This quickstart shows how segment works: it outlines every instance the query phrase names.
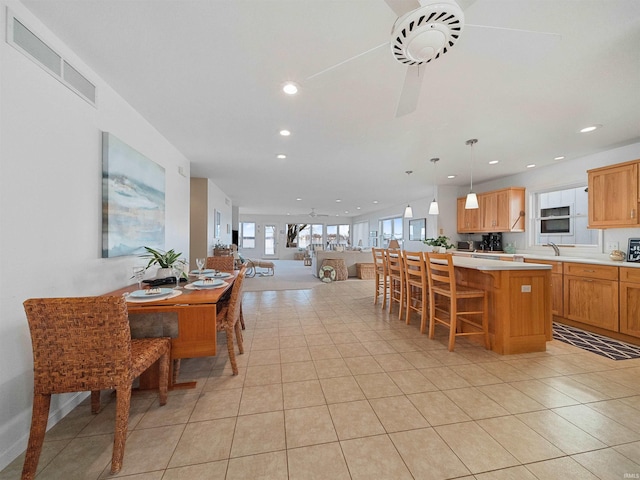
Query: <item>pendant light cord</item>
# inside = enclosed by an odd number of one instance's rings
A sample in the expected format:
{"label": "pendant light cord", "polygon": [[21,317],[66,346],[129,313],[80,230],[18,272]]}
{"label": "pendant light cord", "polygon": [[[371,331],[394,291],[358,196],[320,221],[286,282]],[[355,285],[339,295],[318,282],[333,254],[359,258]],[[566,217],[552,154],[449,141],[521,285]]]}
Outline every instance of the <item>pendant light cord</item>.
{"label": "pendant light cord", "polygon": [[470,192],[474,191],[473,190],[473,170],[474,158],[473,145],[479,141],[476,139],[470,139],[466,141],[466,145],[470,145],[471,149],[471,165],[470,186]]}

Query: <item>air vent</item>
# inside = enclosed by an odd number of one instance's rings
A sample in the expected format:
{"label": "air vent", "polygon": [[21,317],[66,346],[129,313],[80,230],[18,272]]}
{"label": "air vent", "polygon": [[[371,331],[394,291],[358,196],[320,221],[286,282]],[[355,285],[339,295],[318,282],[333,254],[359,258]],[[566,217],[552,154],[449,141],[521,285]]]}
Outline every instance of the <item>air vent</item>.
{"label": "air vent", "polygon": [[7,11],[7,42],[36,63],[66,86],[95,106],[96,94],[96,86],[86,78],[60,55],[37,36],[10,12]]}

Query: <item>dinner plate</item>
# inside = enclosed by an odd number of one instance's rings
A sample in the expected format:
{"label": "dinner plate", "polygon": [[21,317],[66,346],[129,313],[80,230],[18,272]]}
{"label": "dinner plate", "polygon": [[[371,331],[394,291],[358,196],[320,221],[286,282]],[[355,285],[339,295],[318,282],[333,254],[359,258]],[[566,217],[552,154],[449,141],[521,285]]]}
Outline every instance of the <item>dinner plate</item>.
{"label": "dinner plate", "polygon": [[160,288],[158,293],[149,293],[149,290],[137,290],[130,293],[130,296],[136,298],[152,298],[171,294],[173,291],[173,289],[167,288]]}
{"label": "dinner plate", "polygon": [[228,272],[220,272],[216,273],[208,273],[204,275],[207,278],[211,278],[218,279],[227,278],[231,276],[232,275]]}
{"label": "dinner plate", "polygon": [[213,279],[213,280],[212,284],[207,282],[206,284],[204,280],[198,280],[192,283],[197,287],[200,288],[215,288],[220,286],[224,284],[224,281],[219,279]]}
{"label": "dinner plate", "polygon": [[193,275],[198,275],[203,274],[214,273],[214,270],[212,269],[203,269],[202,271],[198,270],[192,270],[190,273]]}

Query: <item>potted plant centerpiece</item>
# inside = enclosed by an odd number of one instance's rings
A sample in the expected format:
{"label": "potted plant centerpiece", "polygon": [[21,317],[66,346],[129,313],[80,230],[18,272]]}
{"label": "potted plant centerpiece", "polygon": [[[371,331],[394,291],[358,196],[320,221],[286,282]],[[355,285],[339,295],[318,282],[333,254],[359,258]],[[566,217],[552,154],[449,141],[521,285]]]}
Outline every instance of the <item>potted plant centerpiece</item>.
{"label": "potted plant centerpiece", "polygon": [[149,260],[145,270],[155,265],[159,267],[156,274],[156,278],[159,279],[175,276],[174,267],[180,267],[183,271],[187,261],[179,257],[183,254],[181,253],[177,253],[172,249],[168,251],[164,252],[145,246],[144,248],[148,253],[140,256],[143,258],[148,258]]}
{"label": "potted plant centerpiece", "polygon": [[429,238],[423,241],[427,245],[432,247],[432,251],[441,253],[445,253],[446,250],[455,247],[451,242],[450,244],[450,240],[447,236],[441,235],[436,238]]}

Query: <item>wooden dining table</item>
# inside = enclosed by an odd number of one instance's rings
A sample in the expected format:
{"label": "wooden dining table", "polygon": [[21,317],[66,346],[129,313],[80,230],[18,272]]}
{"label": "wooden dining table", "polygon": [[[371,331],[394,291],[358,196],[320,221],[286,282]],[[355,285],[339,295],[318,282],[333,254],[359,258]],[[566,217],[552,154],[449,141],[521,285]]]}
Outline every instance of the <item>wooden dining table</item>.
{"label": "wooden dining table", "polygon": [[[138,289],[137,283],[105,294],[105,296],[127,296],[127,305],[131,323],[134,317],[141,316],[151,319],[151,324],[156,324],[155,334],[146,336],[171,336],[171,360],[172,371],[170,375],[170,388],[189,388],[195,386],[193,382],[182,384],[173,383],[173,360],[179,359],[212,356],[216,355],[217,340],[216,316],[218,303],[232,287],[238,272],[229,272],[231,276],[223,279],[225,283],[222,287],[214,288],[194,289],[188,285],[180,287],[178,296],[165,297],[155,300],[149,299],[139,300],[130,294]],[[157,388],[158,381],[156,368],[151,368],[140,377],[140,389],[150,389]],[[166,316],[170,321],[163,320]]]}

